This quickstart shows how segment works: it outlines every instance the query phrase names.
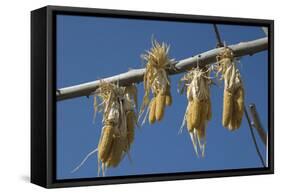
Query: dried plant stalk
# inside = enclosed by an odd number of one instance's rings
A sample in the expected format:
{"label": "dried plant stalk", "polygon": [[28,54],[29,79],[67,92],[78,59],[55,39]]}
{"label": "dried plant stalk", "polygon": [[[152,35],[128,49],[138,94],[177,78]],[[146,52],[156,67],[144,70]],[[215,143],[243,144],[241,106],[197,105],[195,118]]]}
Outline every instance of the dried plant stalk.
{"label": "dried plant stalk", "polygon": [[211,111],[210,88],[211,80],[209,76],[210,69],[201,69],[198,67],[193,69],[185,75],[180,81],[184,83],[183,90],[186,89],[186,95],[188,100],[188,104],[183,121],[182,128],[181,126],[181,131],[185,124],[186,124],[189,133],[193,144],[194,149],[198,157],[198,146],[199,148],[200,154],[203,158],[204,154],[206,141],[206,127],[207,123],[211,118]]}
{"label": "dried plant stalk", "polygon": [[229,47],[224,47],[221,53],[217,56],[218,64],[217,71],[221,74],[224,81],[224,97],[223,108],[222,125],[232,131],[239,128],[241,124],[244,112],[243,108],[244,102],[244,89],[240,73],[237,67],[236,62],[233,51]]}
{"label": "dried plant stalk", "polygon": [[[142,56],[146,63],[146,71],[144,75],[144,87],[145,93],[143,99],[143,101],[140,112],[140,118],[144,112],[147,107],[149,112],[149,121],[151,125],[155,120],[159,121],[163,118],[166,106],[170,106],[172,103],[172,98],[170,90],[170,81],[168,77],[167,70],[171,65],[169,57],[168,58],[169,46],[164,43],[161,44],[154,40],[152,42],[152,48],[148,51]],[[150,91],[153,95],[153,97],[150,101]],[[146,121],[146,115],[143,120],[143,124]]]}

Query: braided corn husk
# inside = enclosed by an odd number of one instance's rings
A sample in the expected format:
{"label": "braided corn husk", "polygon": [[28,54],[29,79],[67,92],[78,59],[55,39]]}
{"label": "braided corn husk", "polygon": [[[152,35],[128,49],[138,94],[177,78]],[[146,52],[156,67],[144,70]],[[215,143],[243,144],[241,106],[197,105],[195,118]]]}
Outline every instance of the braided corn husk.
{"label": "braided corn husk", "polygon": [[218,67],[218,73],[222,73],[222,78],[224,81],[224,97],[223,108],[222,125],[232,131],[239,128],[241,124],[244,112],[243,108],[244,104],[244,89],[240,73],[237,67],[236,62],[233,51],[229,48],[225,47],[222,51],[217,57],[219,66]]}
{"label": "braided corn husk", "polygon": [[207,123],[211,118],[212,113],[211,112],[210,88],[211,81],[209,77],[209,70],[203,70],[198,67],[193,69],[180,80],[185,83],[184,88],[187,90],[186,95],[188,100],[188,104],[181,129],[186,125],[192,141],[194,149],[198,157],[198,149],[202,157],[204,156],[206,140],[206,127]]}
{"label": "braided corn husk", "polygon": [[[143,99],[143,101],[140,112],[140,118],[144,112],[146,108],[150,109],[152,108],[156,110],[149,110],[149,123],[151,124],[155,122],[155,120],[159,121],[163,119],[164,114],[166,106],[170,106],[172,103],[172,98],[170,90],[170,81],[167,73],[167,69],[169,69],[171,64],[168,56],[169,48],[167,44],[163,43],[161,44],[154,40],[152,42],[152,48],[147,53],[143,55],[143,58],[146,62],[146,70],[144,76],[144,87],[145,93]],[[150,91],[154,96],[150,101]],[[143,125],[146,119],[146,115],[143,120]],[[156,114],[153,116],[153,112]],[[154,100],[156,102],[151,102]]]}
{"label": "braided corn husk", "polygon": [[106,168],[112,167],[116,167],[121,161],[124,155],[129,152],[131,145],[134,140],[135,131],[135,127],[137,124],[137,116],[136,112],[137,108],[137,89],[135,85],[131,85],[126,87],[121,87],[117,85],[103,82],[101,82],[101,85],[95,94],[100,98],[101,102],[98,106],[95,102],[95,111],[99,111],[103,112],[103,121],[104,125],[100,139],[98,147],[98,160],[101,165],[102,170],[104,175]]}

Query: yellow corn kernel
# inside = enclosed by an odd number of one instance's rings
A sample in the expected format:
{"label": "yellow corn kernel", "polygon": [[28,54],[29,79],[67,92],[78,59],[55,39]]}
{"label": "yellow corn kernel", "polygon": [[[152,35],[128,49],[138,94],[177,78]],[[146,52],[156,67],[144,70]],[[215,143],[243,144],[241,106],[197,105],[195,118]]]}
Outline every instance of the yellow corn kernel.
{"label": "yellow corn kernel", "polygon": [[163,118],[165,109],[165,99],[166,101],[165,97],[166,97],[164,94],[158,93],[156,97],[156,101],[155,114],[156,120],[159,121]]}
{"label": "yellow corn kernel", "polygon": [[114,130],[112,125],[105,125],[102,130],[102,134],[100,138],[100,141],[98,147],[98,158],[103,162],[105,162],[107,159],[109,155],[111,146],[112,145],[113,137]]}
{"label": "yellow corn kernel", "polygon": [[155,97],[150,101],[149,110],[149,123],[152,124],[154,123],[156,118],[155,116],[156,102],[156,97]]}

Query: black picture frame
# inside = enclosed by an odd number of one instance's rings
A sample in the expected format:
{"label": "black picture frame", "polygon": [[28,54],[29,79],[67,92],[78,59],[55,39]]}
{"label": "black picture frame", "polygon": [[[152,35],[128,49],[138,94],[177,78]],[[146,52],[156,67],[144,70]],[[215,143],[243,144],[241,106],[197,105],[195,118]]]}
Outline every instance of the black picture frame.
{"label": "black picture frame", "polygon": [[[48,188],[82,186],[108,184],[133,183],[138,182],[161,181],[218,177],[222,177],[248,175],[269,174],[274,173],[274,20],[268,20],[222,17],[160,13],[130,11],[71,7],[51,6],[47,6],[31,12],[31,182],[38,185]],[[268,45],[269,55],[268,59],[269,69],[269,99],[268,106],[269,110],[268,151],[269,155],[267,168],[258,168],[231,170],[225,170],[202,172],[174,173],[112,177],[107,177],[67,180],[56,180],[55,174],[56,174],[56,115],[56,62],[56,21],[55,16],[60,13],[72,15],[102,16],[105,17],[128,18],[155,20],[172,21],[195,22],[200,23],[204,22],[220,24],[234,24],[259,26],[268,27]]]}

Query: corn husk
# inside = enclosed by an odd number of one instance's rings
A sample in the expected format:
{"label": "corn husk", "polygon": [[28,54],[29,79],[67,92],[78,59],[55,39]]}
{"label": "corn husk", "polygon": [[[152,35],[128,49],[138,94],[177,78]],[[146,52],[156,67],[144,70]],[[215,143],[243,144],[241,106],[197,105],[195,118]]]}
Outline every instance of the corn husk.
{"label": "corn husk", "polygon": [[206,117],[208,121],[210,121],[212,117],[212,107],[210,98],[209,97],[206,103],[207,112],[207,116]]}
{"label": "corn husk", "polygon": [[[168,56],[169,48],[167,44],[163,43],[161,44],[154,40],[152,42],[152,46],[151,50],[146,52],[142,57],[146,62],[146,70],[144,76],[144,89],[145,93],[143,98],[143,102],[140,111],[140,118],[143,114],[147,107],[147,113],[149,112],[149,121],[151,125],[155,120],[159,121],[163,119],[164,114],[166,106],[170,106],[172,103],[172,98],[170,90],[170,81],[167,73],[167,69],[169,69],[171,64]],[[147,114],[146,115],[143,120],[143,125],[145,122]],[[150,97],[151,93],[153,96],[151,100]],[[150,111],[151,107],[155,110]],[[153,113],[155,114],[153,117]]]}
{"label": "corn husk", "polygon": [[166,95],[165,100],[165,106],[171,106],[172,104],[172,95],[171,94],[170,85],[168,85],[167,88],[165,95]]}
{"label": "corn husk", "polygon": [[224,97],[223,108],[222,125],[226,128],[232,131],[239,128],[241,124],[244,112],[243,108],[244,104],[244,89],[240,73],[237,67],[233,52],[230,48],[226,47],[222,51],[217,57],[218,63],[217,71],[221,74],[224,81]]}
{"label": "corn husk", "polygon": [[212,112],[211,114],[211,109],[210,90],[211,80],[209,76],[209,69],[205,70],[198,67],[193,69],[184,76],[181,80],[184,84],[182,91],[185,89],[188,102],[187,108],[185,114],[182,125],[181,132],[183,128],[186,125],[191,138],[192,143],[197,156],[200,151],[200,156],[204,156],[206,141],[206,129],[207,123],[211,118]]}
{"label": "corn husk", "polygon": [[133,143],[135,135],[135,128],[137,120],[136,115],[134,111],[129,111],[126,113],[127,125],[127,136],[128,146],[129,148],[132,143]]}
{"label": "corn husk", "polygon": [[170,93],[168,93],[165,98],[165,106],[171,106],[172,104],[172,97]]}
{"label": "corn husk", "polygon": [[233,97],[231,93],[227,91],[224,91],[223,107],[223,111],[222,122],[223,126],[227,128],[231,121],[233,116],[232,117],[233,109]]}

